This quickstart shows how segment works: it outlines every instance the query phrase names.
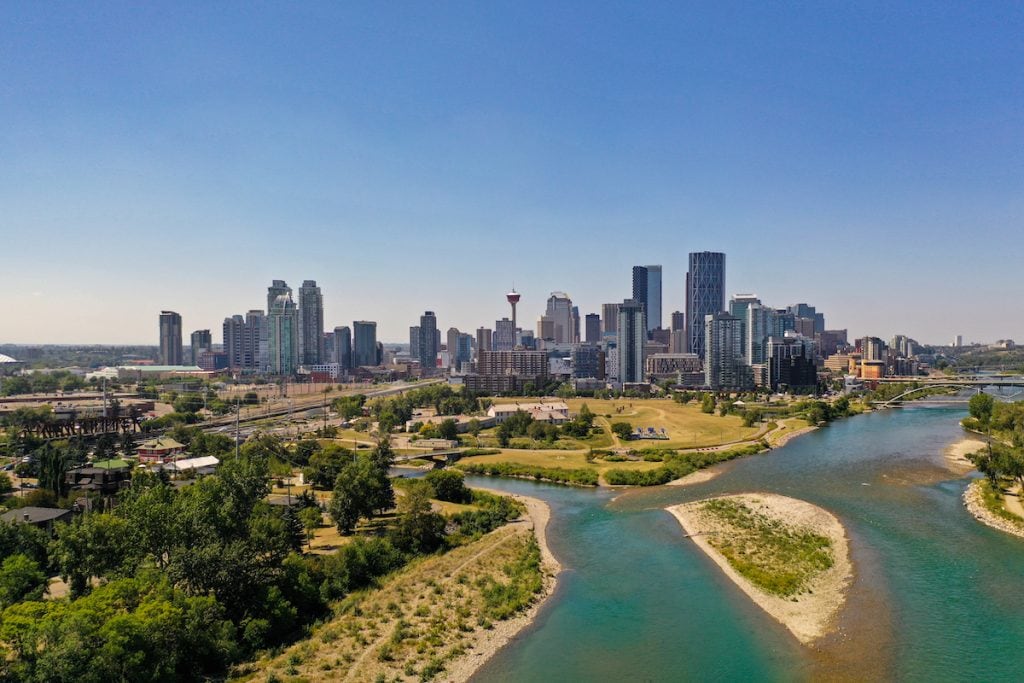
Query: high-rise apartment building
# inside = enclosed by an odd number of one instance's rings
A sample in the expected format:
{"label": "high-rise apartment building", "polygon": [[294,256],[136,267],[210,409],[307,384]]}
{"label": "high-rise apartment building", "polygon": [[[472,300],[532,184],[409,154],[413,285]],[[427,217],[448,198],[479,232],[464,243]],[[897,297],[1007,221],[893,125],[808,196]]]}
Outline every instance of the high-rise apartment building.
{"label": "high-rise apartment building", "polygon": [[464,372],[468,370],[468,367],[473,358],[473,335],[466,333],[460,333],[457,339],[455,353],[453,357],[456,366],[458,370]]}
{"label": "high-rise apartment building", "polygon": [[885,360],[886,356],[886,346],[884,341],[879,338],[873,337],[865,337],[859,340],[858,345],[864,361],[869,361]]}
{"label": "high-rise apartment building", "polygon": [[600,315],[592,313],[585,316],[585,342],[588,344],[598,344],[601,340],[601,322]]}
{"label": "high-rise apartment building", "polygon": [[547,352],[541,351],[511,350],[513,351],[482,351],[478,353],[477,372],[465,377],[465,386],[468,390],[495,393],[505,393],[521,391],[527,383],[542,387],[550,378]]}
{"label": "high-rise apartment building", "polygon": [[704,329],[705,335],[704,343],[705,355],[704,361],[705,375],[705,385],[714,390],[745,390],[754,386],[752,369],[746,364],[742,349],[741,338],[742,321],[726,312],[705,315]]}
{"label": "high-rise apartment building", "polygon": [[268,333],[269,372],[274,375],[287,376],[294,374],[299,364],[299,319],[297,307],[289,293],[277,295],[268,314]]}
{"label": "high-rise apartment building", "polygon": [[555,327],[553,318],[547,315],[543,315],[538,318],[536,329],[536,338],[542,340],[554,342],[555,338]]}
{"label": "high-rise apartment building", "polygon": [[199,358],[202,353],[212,351],[212,337],[209,329],[197,330],[192,333],[190,337],[190,353],[192,365],[199,365]]}
{"label": "high-rise apartment building", "polygon": [[342,371],[347,374],[352,368],[352,336],[350,328],[346,326],[334,327],[334,355],[333,362],[337,363]]}
{"label": "high-rise apartment building", "polygon": [[647,341],[647,332],[644,309],[642,303],[632,300],[626,300],[620,305],[617,329],[618,373],[618,381],[624,384],[643,382],[645,366],[645,345]]}
{"label": "high-rise apartment building", "polygon": [[181,365],[183,361],[182,334],[182,319],[178,313],[171,311],[161,311],[159,318],[160,362],[164,365]]}
{"label": "high-rise apartment building", "polygon": [[731,315],[737,318],[741,321],[741,348],[745,356],[747,347],[748,327],[748,311],[751,305],[761,305],[760,299],[755,294],[737,294],[729,299],[728,311]]}
{"label": "high-rise apartment building", "polygon": [[744,352],[744,357],[748,365],[764,364],[766,360],[766,340],[773,335],[776,324],[776,310],[760,303],[750,303],[746,308],[746,323],[743,334]]}
{"label": "high-rise apartment building", "polygon": [[445,349],[447,350],[451,367],[455,368],[457,364],[456,357],[461,332],[456,327],[450,327],[446,333]]}
{"label": "high-rise apartment building", "polygon": [[353,368],[362,367],[371,367],[378,365],[378,355],[376,333],[376,322],[370,321],[354,321],[353,326]]}
{"label": "high-rise apartment building", "polygon": [[438,342],[439,336],[436,317],[433,311],[425,311],[420,320],[419,346],[417,352],[417,357],[420,362],[421,372],[428,374],[436,371],[439,346]]}
{"label": "high-rise apartment building", "polygon": [[410,326],[409,331],[409,352],[411,357],[418,360],[419,356],[420,327],[418,326]]}
{"label": "high-rise apartment building", "polygon": [[555,343],[564,344],[572,343],[577,336],[574,323],[573,306],[572,302],[568,295],[563,292],[553,292],[547,301],[546,316],[552,319],[554,327],[554,333],[553,338]]}
{"label": "high-rise apartment building", "polygon": [[705,346],[706,338],[704,327],[707,316],[725,311],[725,287],[726,261],[724,253],[714,252],[696,252],[689,254],[689,268],[686,278],[686,319],[689,326],[689,350],[703,359],[705,355]]}
{"label": "high-rise apartment building", "polygon": [[619,309],[620,303],[607,303],[602,305],[602,336],[609,335],[614,336],[617,331]]}
{"label": "high-rise apartment building", "polygon": [[680,311],[674,311],[671,315],[671,331],[685,331],[685,313]]}
{"label": "high-rise apartment building", "polygon": [[300,350],[300,363],[304,365],[316,365],[324,362],[323,334],[324,328],[323,298],[321,290],[314,280],[305,280],[299,290],[299,312],[300,334],[299,342]]}

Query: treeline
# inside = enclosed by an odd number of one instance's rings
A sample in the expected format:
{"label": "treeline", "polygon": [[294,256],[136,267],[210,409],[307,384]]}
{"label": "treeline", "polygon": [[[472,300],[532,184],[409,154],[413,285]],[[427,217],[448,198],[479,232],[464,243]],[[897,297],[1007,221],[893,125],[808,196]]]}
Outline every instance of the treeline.
{"label": "treeline", "polygon": [[79,391],[87,388],[94,389],[98,386],[96,381],[88,382],[82,377],[65,370],[55,370],[44,372],[34,372],[3,378],[0,382],[0,396],[10,396],[37,393],[53,393],[59,390],[67,392]]}
{"label": "treeline", "polygon": [[703,451],[683,453],[668,453],[663,456],[663,465],[655,469],[643,470],[617,468],[606,471],[604,475],[606,482],[613,485],[650,486],[662,485],[714,464],[727,461],[739,457],[758,453],[768,449],[764,442],[724,451]]}
{"label": "treeline", "polygon": [[1024,402],[1000,403],[988,394],[978,393],[969,400],[969,416],[961,422],[967,428],[987,433],[991,436],[987,447],[970,457],[980,471],[987,477],[991,486],[998,490],[1001,480],[1015,481],[1024,488]]}
{"label": "treeline", "polygon": [[386,433],[398,426],[403,426],[412,419],[415,408],[433,407],[438,415],[472,414],[484,411],[490,406],[490,402],[467,390],[457,392],[448,384],[434,384],[412,390],[396,396],[375,399],[369,403],[370,410],[381,426],[381,431]]}
{"label": "treeline", "polygon": [[535,420],[530,414],[519,409],[496,428],[496,437],[499,445],[504,448],[509,447],[513,437],[527,437],[535,441],[542,441],[552,444],[560,437],[583,439],[587,438],[591,435],[595,416],[584,403],[577,415],[560,426]]}
{"label": "treeline", "polygon": [[565,468],[533,466],[507,462],[497,462],[495,463],[460,463],[455,466],[466,473],[470,474],[527,478],[543,481],[580,486],[598,486],[598,474],[596,470],[580,468]]}

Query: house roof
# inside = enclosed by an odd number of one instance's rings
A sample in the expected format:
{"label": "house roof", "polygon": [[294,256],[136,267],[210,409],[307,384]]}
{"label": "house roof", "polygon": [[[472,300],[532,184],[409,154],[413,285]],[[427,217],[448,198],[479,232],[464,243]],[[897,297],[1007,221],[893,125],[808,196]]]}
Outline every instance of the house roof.
{"label": "house roof", "polygon": [[215,466],[219,463],[219,459],[214,456],[206,456],[179,460],[175,462],[169,463],[165,466],[181,471],[192,469],[196,469]]}
{"label": "house roof", "polygon": [[140,449],[165,449],[169,450],[185,448],[184,444],[179,443],[174,439],[166,436],[162,436],[144,442],[137,447]]}
{"label": "house roof", "polygon": [[97,461],[91,464],[93,468],[106,470],[115,469],[130,468],[132,464],[127,461],[122,459],[109,459],[107,460]]}
{"label": "house roof", "polygon": [[71,514],[71,511],[64,509],[51,508],[27,506],[9,511],[0,516],[0,520],[9,523],[21,523],[38,524],[60,519]]}

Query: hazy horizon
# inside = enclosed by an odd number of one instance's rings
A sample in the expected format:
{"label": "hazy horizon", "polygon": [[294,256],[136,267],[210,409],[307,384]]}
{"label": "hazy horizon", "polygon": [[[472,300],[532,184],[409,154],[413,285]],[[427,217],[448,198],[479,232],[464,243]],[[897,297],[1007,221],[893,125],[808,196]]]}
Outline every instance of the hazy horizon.
{"label": "hazy horizon", "polygon": [[930,344],[1024,338],[1024,321],[1013,306],[1024,294],[1018,263],[1024,250],[1024,5],[763,7],[748,4],[596,6],[591,3],[415,6],[60,5],[14,3],[0,6],[7,39],[0,47],[0,156],[0,254],[8,303],[0,320],[0,344],[156,344],[160,310],[180,312],[185,333],[209,328],[218,344],[223,318],[263,306],[269,281],[316,279],[324,293],[326,328],[375,319],[380,340],[400,344],[424,310],[436,311],[439,327],[471,332],[509,314],[503,294],[514,285],[522,294],[520,325],[532,330],[550,292],[567,291],[583,315],[630,296],[631,265],[663,264],[663,326],[682,308],[687,253],[707,250],[727,253],[727,295],[752,292],[777,308],[804,301],[825,313],[827,326],[887,339],[898,332]]}

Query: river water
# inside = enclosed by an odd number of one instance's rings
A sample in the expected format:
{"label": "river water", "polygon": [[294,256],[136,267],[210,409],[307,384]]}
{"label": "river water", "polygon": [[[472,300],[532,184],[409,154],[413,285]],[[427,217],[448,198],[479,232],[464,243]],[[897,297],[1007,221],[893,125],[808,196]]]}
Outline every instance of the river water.
{"label": "river water", "polygon": [[[979,524],[964,510],[960,498],[968,480],[943,468],[943,449],[963,435],[957,423],[965,413],[963,405],[882,411],[843,420],[796,439],[781,449],[727,463],[718,478],[696,486],[617,491],[568,488],[516,480],[470,478],[484,485],[538,497],[550,503],[549,543],[564,567],[556,592],[542,609],[534,625],[485,665],[475,681],[869,680],[953,681],[958,680],[1021,680],[1024,671],[1024,542]],[[764,490],[806,500],[833,512],[847,528],[856,575],[835,633],[805,647],[743,595],[683,534],[664,506],[717,494]]]}

